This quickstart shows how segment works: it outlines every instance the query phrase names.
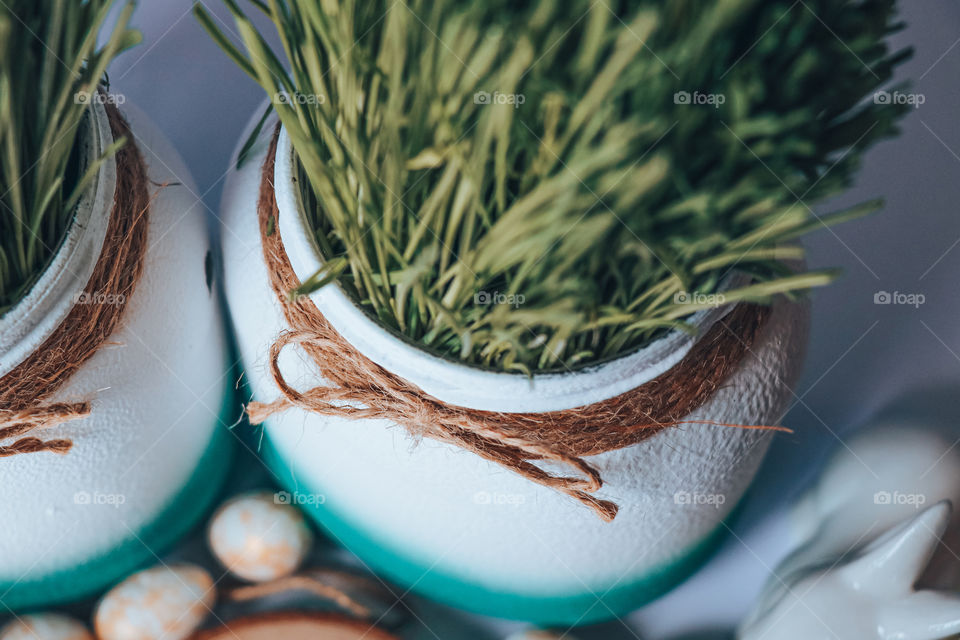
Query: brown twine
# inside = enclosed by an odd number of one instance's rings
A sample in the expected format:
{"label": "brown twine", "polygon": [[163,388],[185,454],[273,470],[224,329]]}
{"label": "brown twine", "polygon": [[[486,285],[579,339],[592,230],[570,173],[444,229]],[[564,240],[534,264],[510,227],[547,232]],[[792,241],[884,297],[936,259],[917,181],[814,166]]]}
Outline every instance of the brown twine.
{"label": "brown twine", "polygon": [[[0,380],[0,441],[26,434],[36,429],[52,427],[89,415],[91,410],[90,401],[43,403],[88,361],[119,325],[127,302],[140,278],[147,241],[149,197],[145,162],[133,140],[128,124],[114,105],[106,103],[105,107],[114,139],[127,138],[126,144],[116,152],[116,184],[113,209],[100,255],[84,290],[84,299],[94,301],[103,296],[111,304],[75,304],[61,324],[33,353]],[[26,436],[8,445],[0,445],[0,457],[43,451],[66,453],[73,446],[70,439],[43,440],[34,436]]]}
{"label": "brown twine", "polygon": [[330,601],[347,611],[358,617],[365,618],[370,615],[370,609],[354,600],[347,592],[316,577],[305,575],[293,575],[276,579],[269,582],[242,586],[234,588],[228,592],[227,596],[230,600],[239,601],[247,601],[275,595],[291,591],[305,591]]}
{"label": "brown twine", "polygon": [[[386,419],[405,428],[413,436],[426,437],[460,447],[519,474],[532,481],[569,495],[594,510],[604,521],[612,521],[618,510],[617,504],[591,495],[602,487],[601,473],[583,458],[635,444],[682,423],[718,423],[683,419],[713,395],[750,349],[770,314],[767,306],[744,304],[734,307],[722,321],[715,323],[678,364],[648,383],[604,401],[565,410],[534,413],[512,413],[477,410],[444,403],[364,356],[333,328],[308,297],[287,295],[301,285],[284,250],[277,220],[279,214],[273,182],[279,127],[272,139],[262,171],[258,207],[259,222],[263,252],[271,283],[290,329],[282,332],[269,351],[270,373],[282,396],[271,403],[251,402],[246,408],[252,424],[259,424],[273,414],[295,407],[319,414],[355,419]],[[302,392],[290,387],[280,370],[278,360],[283,348],[295,344],[305,351],[320,368],[326,384]],[[536,465],[534,461],[553,462],[574,472],[570,475],[556,475]],[[784,430],[779,427],[723,425],[750,428]]]}

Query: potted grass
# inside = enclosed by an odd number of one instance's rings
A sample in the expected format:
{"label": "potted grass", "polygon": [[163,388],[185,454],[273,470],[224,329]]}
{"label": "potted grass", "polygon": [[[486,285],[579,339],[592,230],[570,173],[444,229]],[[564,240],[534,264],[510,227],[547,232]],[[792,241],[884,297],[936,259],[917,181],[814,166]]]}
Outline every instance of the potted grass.
{"label": "potted grass", "polygon": [[807,337],[806,291],[832,281],[835,272],[803,268],[801,235],[876,209],[876,201],[822,216],[807,207],[846,187],[866,147],[892,133],[903,107],[869,99],[908,53],[890,54],[884,40],[894,29],[894,2],[621,2],[324,1],[251,3],[275,25],[286,61],[274,52],[237,2],[226,0],[242,43],[231,40],[199,5],[196,16],[229,55],[269,96],[240,139],[223,198],[226,293],[252,399],[247,409],[252,423],[263,425],[262,452],[295,501],[366,562],[403,584],[443,601],[487,614],[563,624],[585,623],[623,613],[662,593],[689,573],[707,555],[753,477],[792,395]]}
{"label": "potted grass", "polygon": [[218,417],[227,395],[224,343],[215,300],[204,272],[209,248],[202,217],[186,184],[183,165],[151,124],[105,78],[111,60],[140,41],[140,34],[129,27],[133,4],[109,1],[11,0],[0,5],[0,475],[4,479],[0,495],[0,605],[14,611],[85,597],[145,563],[189,529],[210,503],[226,469],[230,443]]}

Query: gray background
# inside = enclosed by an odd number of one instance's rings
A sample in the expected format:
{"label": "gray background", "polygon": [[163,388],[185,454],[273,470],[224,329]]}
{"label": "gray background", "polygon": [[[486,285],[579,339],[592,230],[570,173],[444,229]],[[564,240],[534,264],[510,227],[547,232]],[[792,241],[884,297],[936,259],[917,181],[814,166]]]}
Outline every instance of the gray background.
{"label": "gray background", "polygon": [[[580,637],[714,638],[713,631],[733,627],[784,550],[784,508],[810,481],[826,455],[840,447],[841,440],[893,404],[915,406],[917,421],[936,420],[949,426],[960,437],[960,351],[960,298],[957,294],[957,275],[960,271],[960,127],[956,126],[960,103],[960,6],[949,0],[901,2],[908,29],[895,37],[894,44],[915,46],[915,57],[899,71],[927,101],[906,118],[901,138],[878,145],[867,158],[854,188],[839,200],[815,208],[824,212],[879,195],[886,196],[886,208],[873,218],[818,232],[807,239],[811,267],[840,266],[845,271],[841,281],[814,296],[812,336],[804,381],[795,389],[795,404],[784,423],[796,433],[778,437],[735,532],[712,562],[683,586],[625,620],[578,633]],[[180,150],[198,187],[196,194],[214,217],[218,209],[223,175],[241,128],[264,98],[261,90],[235,67],[207,37],[190,14],[191,0],[142,0],[133,21],[144,33],[145,43],[116,61],[111,70],[111,87],[145,110]],[[874,305],[875,292],[923,293],[926,302],[920,307]],[[436,613],[437,633],[442,638],[453,637],[446,614]],[[204,3],[232,29],[222,6],[210,0]],[[503,626],[491,620],[479,623],[491,629]],[[464,636],[479,637],[476,627]]]}

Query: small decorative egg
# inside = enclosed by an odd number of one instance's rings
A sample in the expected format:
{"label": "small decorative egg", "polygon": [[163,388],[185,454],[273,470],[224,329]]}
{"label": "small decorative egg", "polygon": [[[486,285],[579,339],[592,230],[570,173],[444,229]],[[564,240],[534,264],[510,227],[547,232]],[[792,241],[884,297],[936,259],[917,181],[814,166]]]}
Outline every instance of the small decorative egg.
{"label": "small decorative egg", "polygon": [[208,533],[209,545],[214,554],[227,569],[238,577],[255,582],[267,581],[293,574],[310,551],[313,536],[300,511],[289,503],[289,493],[255,492],[237,496],[225,503],[212,517]]}
{"label": "small decorative egg", "polygon": [[94,616],[95,629],[99,640],[182,640],[193,634],[209,613],[216,599],[212,577],[204,569],[191,565],[181,564],[151,568],[132,575],[109,591],[98,604]]}
{"label": "small decorative egg", "polygon": [[22,615],[5,625],[0,631],[0,640],[70,640],[94,640],[92,635],[82,623],[65,615],[54,613],[39,613],[41,614]]}

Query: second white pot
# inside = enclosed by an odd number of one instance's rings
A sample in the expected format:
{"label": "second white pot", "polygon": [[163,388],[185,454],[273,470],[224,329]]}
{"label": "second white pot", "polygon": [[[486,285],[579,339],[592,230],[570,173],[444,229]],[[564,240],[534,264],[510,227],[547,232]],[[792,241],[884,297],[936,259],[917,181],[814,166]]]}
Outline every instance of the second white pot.
{"label": "second white pot", "polygon": [[[597,496],[617,502],[621,510],[613,523],[605,523],[583,505],[451,445],[426,440],[415,445],[401,427],[382,421],[353,421],[290,410],[267,421],[262,453],[291,494],[337,539],[371,566],[406,586],[449,604],[491,615],[551,623],[580,624],[621,615],[671,588],[701,562],[725,531],[723,523],[747,489],[770,443],[770,432],[699,425],[673,427],[639,444],[588,458],[602,473],[605,484]],[[437,358],[381,329],[354,305],[335,284],[310,296],[338,332],[363,354],[445,402],[480,409],[511,412],[567,409],[610,398],[651,380],[679,362],[695,341],[677,331],[630,355],[571,374],[523,376],[486,371]],[[226,294],[252,397],[269,402],[279,394],[266,368],[269,346],[287,326],[269,283],[261,250],[256,211],[263,160],[276,122],[269,120],[245,162],[227,176],[222,211]],[[809,315],[804,307],[780,301],[742,364],[709,401],[688,418],[740,424],[777,424],[787,406],[801,365]],[[285,134],[281,133],[273,179],[279,210],[278,228],[294,269],[302,281],[318,269],[322,260],[304,219],[293,151]],[[320,382],[321,373],[297,349],[287,349],[279,361],[288,381],[302,390]],[[727,311],[720,309],[698,314],[694,320],[702,334]]]}
{"label": "second white pot", "polygon": [[[188,172],[172,147],[139,110],[127,103],[121,108],[146,166],[151,202],[142,274],[124,309],[119,325],[100,347],[48,400],[52,402],[91,401],[90,415],[29,434],[46,440],[69,439],[74,445],[64,456],[46,450],[0,458],[0,607],[5,611],[35,608],[90,596],[144,564],[151,563],[202,517],[221,488],[231,460],[233,438],[227,430],[235,410],[222,320],[210,269],[210,245],[200,204],[191,192]],[[102,251],[109,218],[113,215],[117,168],[115,159],[108,160],[78,206],[75,217],[50,265],[20,302],[0,318],[0,378],[6,375],[44,344],[76,304],[115,304],[115,300],[83,294]],[[89,163],[114,141],[103,106],[94,102],[77,138]]]}

